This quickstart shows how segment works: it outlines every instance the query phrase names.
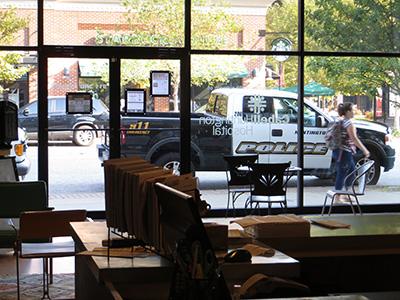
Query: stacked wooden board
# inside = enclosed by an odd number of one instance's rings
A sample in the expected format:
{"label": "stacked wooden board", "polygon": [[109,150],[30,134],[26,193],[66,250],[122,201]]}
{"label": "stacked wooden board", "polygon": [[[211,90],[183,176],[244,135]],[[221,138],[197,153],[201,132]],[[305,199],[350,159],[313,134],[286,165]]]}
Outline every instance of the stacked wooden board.
{"label": "stacked wooden board", "polygon": [[159,219],[159,208],[157,198],[154,189],[154,182],[160,182],[195,197],[197,188],[197,182],[196,178],[189,174],[179,176],[173,175],[171,171],[163,169],[162,167],[156,166],[138,157],[131,157],[129,158],[111,159],[104,162],[105,182],[105,198],[106,218],[107,226],[141,240],[148,244],[157,248],[160,246]]}

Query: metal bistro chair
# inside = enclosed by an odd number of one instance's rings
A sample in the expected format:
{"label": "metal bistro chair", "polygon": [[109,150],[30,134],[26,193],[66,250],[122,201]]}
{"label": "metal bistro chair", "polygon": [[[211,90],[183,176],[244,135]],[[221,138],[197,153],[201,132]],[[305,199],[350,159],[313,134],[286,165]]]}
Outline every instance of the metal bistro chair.
{"label": "metal bistro chair", "polygon": [[61,240],[52,239],[58,237],[70,237],[71,233],[70,222],[86,221],[86,210],[66,210],[64,211],[32,211],[22,212],[20,216],[20,224],[16,248],[17,287],[17,295],[20,300],[19,259],[20,258],[43,258],[43,294],[42,299],[50,299],[49,292],[49,260],[56,257],[75,256],[75,247],[73,239]]}
{"label": "metal bistro chair", "polygon": [[271,208],[273,203],[279,203],[282,209],[287,210],[286,189],[287,182],[289,177],[287,171],[291,164],[291,162],[286,163],[264,163],[251,165],[251,170],[250,175],[252,188],[250,198],[246,206],[250,205],[251,213],[253,212],[253,204],[255,203],[259,211],[260,209],[260,203],[268,203],[268,214],[271,214]]}
{"label": "metal bistro chair", "polygon": [[344,190],[328,190],[325,197],[324,203],[322,209],[321,215],[325,214],[324,213],[328,197],[331,199],[331,204],[328,211],[328,215],[332,214],[331,213],[332,207],[334,204],[334,200],[336,196],[344,195],[347,196],[352,212],[355,214],[355,210],[354,210],[352,197],[353,197],[356,205],[361,216],[362,214],[358,199],[358,196],[364,195],[367,183],[367,178],[369,173],[371,169],[374,164],[374,160],[368,160],[363,164],[358,167],[352,172],[345,177],[345,182],[354,175],[354,178],[351,184],[350,189]]}
{"label": "metal bistro chair", "polygon": [[251,189],[250,185],[250,181],[249,166],[255,163],[258,159],[258,155],[256,154],[254,155],[242,155],[238,156],[230,155],[224,155],[224,159],[227,163],[227,168],[226,172],[228,188],[228,198],[227,203],[226,216],[227,216],[231,199],[232,199],[232,206],[235,216],[235,202],[239,197],[245,193],[250,193]]}

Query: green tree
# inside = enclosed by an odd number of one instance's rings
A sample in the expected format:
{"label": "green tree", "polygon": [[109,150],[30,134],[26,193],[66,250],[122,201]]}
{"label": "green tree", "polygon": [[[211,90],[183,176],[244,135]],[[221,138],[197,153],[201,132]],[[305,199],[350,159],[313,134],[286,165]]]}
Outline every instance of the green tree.
{"label": "green tree", "polygon": [[[382,52],[398,52],[400,48],[400,2],[396,0],[333,0],[329,1],[315,0],[316,9],[310,12],[308,16],[311,21],[306,31],[318,46],[317,50],[339,51]],[[375,97],[381,87],[389,86],[392,92],[400,96],[400,58],[347,57],[349,58],[320,58],[311,60],[309,65],[311,71],[322,68],[327,71],[327,75],[332,84],[336,86],[336,90],[340,91],[344,94],[364,94]],[[396,121],[398,121],[398,110],[396,109]],[[395,102],[396,107],[400,105]],[[394,127],[398,127],[397,122]]]}
{"label": "green tree", "polygon": [[[28,67],[23,67],[19,66],[22,56],[21,54],[13,52],[0,52],[0,92],[6,100],[8,97],[8,88],[18,79],[30,70]],[[17,16],[15,8],[11,8],[7,10],[0,11],[0,45],[7,45],[11,44],[15,41],[18,31],[27,26],[29,20],[22,19]]]}
{"label": "green tree", "polygon": [[[358,0],[354,1],[346,0],[335,0],[329,1],[315,0],[316,9],[309,12],[308,17],[312,21],[307,27],[307,33],[319,47],[313,50],[342,51],[381,52],[396,52],[400,50],[400,18],[400,2],[395,0]],[[396,93],[400,94],[399,75],[400,62],[398,58],[382,58],[362,57],[360,58],[322,59],[311,61],[310,65],[311,69],[324,68],[329,72],[329,77],[334,80],[335,84],[341,84],[336,88],[344,93],[375,95],[377,89],[384,85],[389,85]]]}
{"label": "green tree", "polygon": [[[124,17],[129,26],[129,31],[125,32],[119,31],[112,33],[107,33],[99,30],[96,37],[96,43],[106,45],[121,45],[155,47],[184,47],[184,0],[160,0],[154,1],[132,0],[123,0],[122,4],[126,9]],[[216,1],[194,0],[192,14],[192,37],[191,44],[193,49],[220,49],[229,47],[229,36],[239,31],[242,27],[225,12],[226,4]],[[233,57],[212,58],[208,56],[195,56],[192,61],[192,84],[199,85],[206,83],[211,85],[229,81],[229,74],[242,71],[244,67],[242,59],[237,56]],[[154,61],[145,60],[141,62],[136,60],[122,65],[122,84],[144,87],[149,87],[149,70],[172,70],[173,93],[176,104],[179,84],[179,64],[171,63],[171,61],[153,60]]]}
{"label": "green tree", "polygon": [[[400,24],[399,20],[400,10],[400,2],[393,0],[311,0],[306,2],[305,29],[305,50],[344,51],[362,51],[371,52],[398,51],[400,44]],[[331,87],[339,93],[350,95],[365,94],[372,96],[376,94],[377,89],[385,85],[391,86],[392,90],[399,93],[399,58],[347,57],[308,57],[305,62],[305,82],[316,81]],[[295,48],[297,47],[297,0],[282,0],[279,5],[272,6],[267,13],[267,43],[271,43],[271,38],[277,36],[269,33],[283,31],[279,36],[287,37],[292,40]],[[285,70],[293,75],[287,84],[296,84],[297,66],[295,59],[293,62],[285,63]],[[285,18],[280,17],[285,14]]]}

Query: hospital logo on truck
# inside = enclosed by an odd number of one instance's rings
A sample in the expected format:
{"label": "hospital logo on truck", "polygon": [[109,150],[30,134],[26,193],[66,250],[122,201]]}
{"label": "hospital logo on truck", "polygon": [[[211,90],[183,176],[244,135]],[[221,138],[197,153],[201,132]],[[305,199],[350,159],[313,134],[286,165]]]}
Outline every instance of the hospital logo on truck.
{"label": "hospital logo on truck", "polygon": [[260,114],[265,112],[267,107],[266,101],[265,97],[255,95],[257,96],[252,96],[248,102],[249,111],[255,114]]}

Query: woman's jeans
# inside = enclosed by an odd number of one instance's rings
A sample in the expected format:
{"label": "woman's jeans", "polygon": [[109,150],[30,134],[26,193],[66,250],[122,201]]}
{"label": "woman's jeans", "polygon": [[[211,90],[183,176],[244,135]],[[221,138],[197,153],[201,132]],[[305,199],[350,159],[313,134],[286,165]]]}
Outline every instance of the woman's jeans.
{"label": "woman's jeans", "polygon": [[349,174],[354,171],[355,167],[355,164],[352,153],[350,152],[339,149],[337,149],[332,151],[332,156],[336,163],[336,171],[335,190],[342,190],[344,185],[346,186],[346,189],[351,185],[353,180],[354,180],[354,176],[349,177],[346,181],[345,183],[344,181],[345,177]]}

